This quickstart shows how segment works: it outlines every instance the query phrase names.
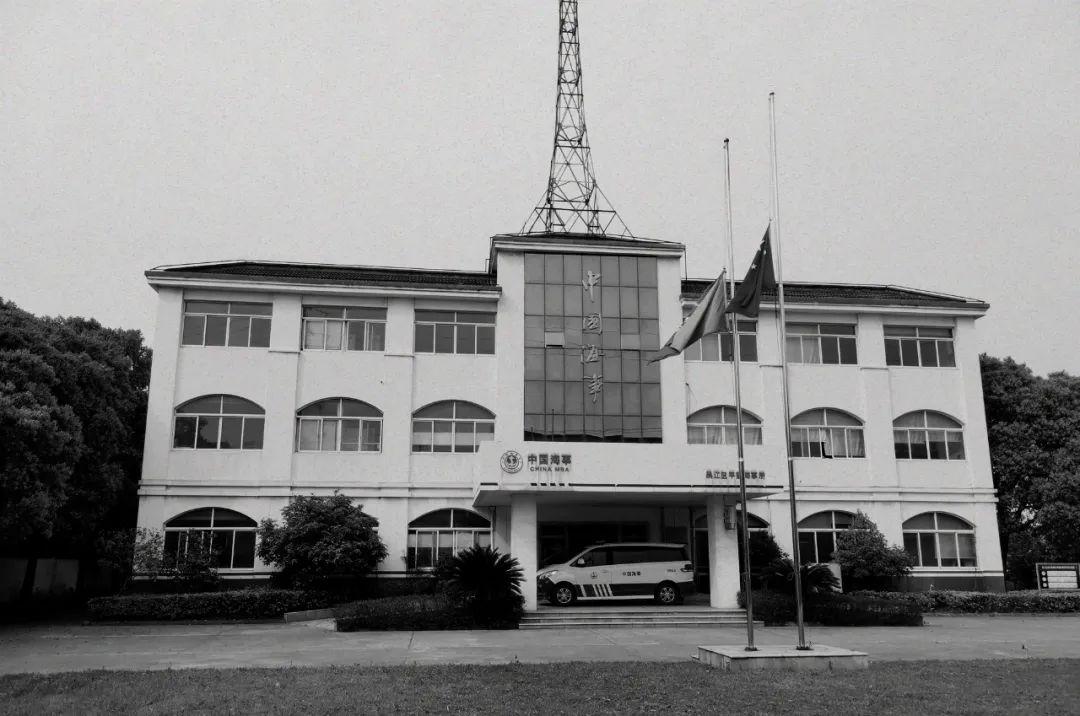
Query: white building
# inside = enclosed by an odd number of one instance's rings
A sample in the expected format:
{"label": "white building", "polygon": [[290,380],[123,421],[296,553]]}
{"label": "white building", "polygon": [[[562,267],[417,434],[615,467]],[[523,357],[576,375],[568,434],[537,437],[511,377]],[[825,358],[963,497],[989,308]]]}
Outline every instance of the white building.
{"label": "white building", "polygon": [[[167,531],[167,550],[183,549],[185,530],[212,529],[226,577],[266,577],[269,569],[254,556],[254,524],[279,513],[292,495],[345,493],[376,517],[389,552],[379,571],[398,576],[478,541],[510,551],[530,574],[542,559],[601,540],[686,541],[716,606],[733,606],[739,586],[734,520],[737,492],[733,386],[729,337],[709,336],[685,355],[649,365],[644,360],[672,334],[709,281],[681,279],[682,244],[564,235],[499,235],[491,240],[489,272],[461,272],[241,261],[161,267],[145,274],[159,296],[138,525]],[[860,509],[875,521],[891,543],[903,544],[920,557],[908,586],[1001,589],[1003,582],[974,323],[989,307],[981,301],[894,286],[787,284],[791,400],[800,542],[804,559],[828,561],[834,534]],[[767,296],[759,320],[746,323],[741,352],[751,526],[769,527],[782,547],[791,552],[777,317]]]}

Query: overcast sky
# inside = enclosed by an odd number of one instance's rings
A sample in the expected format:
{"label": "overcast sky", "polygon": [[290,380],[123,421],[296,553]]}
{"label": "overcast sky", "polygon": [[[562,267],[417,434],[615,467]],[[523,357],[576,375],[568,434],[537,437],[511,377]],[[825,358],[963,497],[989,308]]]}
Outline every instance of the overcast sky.
{"label": "overcast sky", "polygon": [[[398,0],[378,2],[0,2],[0,295],[35,313],[91,315],[106,325],[139,328],[152,337],[155,296],[141,273],[154,265],[239,258],[482,269],[490,234],[518,231],[545,187],[552,142],[557,36],[557,0]],[[586,116],[599,183],[634,234],[686,243],[692,276],[715,276],[724,261],[721,141],[732,138],[737,274],[744,272],[769,216],[768,91],[777,92],[783,257],[786,279],[899,284],[981,298],[992,304],[980,327],[981,350],[1027,362],[1036,372],[1080,368],[1080,2],[814,2],[581,0],[581,30]]]}

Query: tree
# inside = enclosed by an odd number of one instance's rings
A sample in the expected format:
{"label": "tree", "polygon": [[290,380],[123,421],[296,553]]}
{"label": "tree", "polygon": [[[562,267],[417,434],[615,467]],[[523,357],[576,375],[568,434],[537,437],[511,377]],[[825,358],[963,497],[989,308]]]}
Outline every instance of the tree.
{"label": "tree", "polygon": [[[770,565],[777,560],[784,559],[790,557],[782,549],[768,530],[753,530],[749,532],[751,581],[752,588],[760,588],[764,583],[770,571]],[[739,564],[741,574],[743,570],[743,546],[741,528],[738,533]]]}
{"label": "tree", "polygon": [[982,379],[993,477],[998,496],[998,518],[1002,550],[1008,578],[1018,585],[1033,586],[1035,561],[1080,561],[1080,378],[1062,372],[1052,373],[1045,378],[1034,375],[1028,367],[1009,358],[1000,359],[985,355],[981,356]]}
{"label": "tree", "polygon": [[26,556],[66,554],[85,557],[107,548],[98,538],[110,529],[134,526],[151,354],[138,331],[105,328],[95,321],[81,318],[39,318],[0,299],[0,542],[8,553]]}
{"label": "tree", "polygon": [[841,566],[844,587],[849,590],[866,589],[886,589],[891,587],[894,579],[906,575],[914,565],[915,560],[901,547],[888,545],[884,536],[873,521],[863,512],[857,511],[852,521],[851,528],[837,533],[835,559]]}
{"label": "tree", "polygon": [[285,578],[301,584],[307,584],[330,577],[343,576],[361,576],[370,572],[387,556],[387,550],[377,531],[379,520],[363,512],[362,505],[354,506],[349,498],[340,494],[324,497],[299,495],[282,510],[283,524],[279,527],[274,520],[266,519],[260,524],[258,554],[263,561],[279,568]]}

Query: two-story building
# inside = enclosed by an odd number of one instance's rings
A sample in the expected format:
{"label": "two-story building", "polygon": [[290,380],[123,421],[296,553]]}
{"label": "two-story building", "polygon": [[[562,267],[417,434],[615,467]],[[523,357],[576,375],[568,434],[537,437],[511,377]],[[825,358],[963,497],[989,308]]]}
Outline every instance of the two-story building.
{"label": "two-story building", "polygon": [[[716,606],[734,606],[738,587],[736,437],[731,335],[709,335],[679,357],[648,363],[710,282],[681,278],[681,243],[560,234],[494,236],[486,273],[240,261],[160,267],[146,272],[158,301],[138,525],[165,531],[166,551],[183,551],[192,532],[211,534],[223,575],[250,578],[269,574],[255,554],[255,526],[299,494],[346,493],[377,518],[390,554],[379,570],[391,576],[424,569],[471,544],[492,544],[515,555],[529,575],[544,561],[605,539],[686,542]],[[909,585],[1000,590],[1003,582],[974,323],[989,307],[977,300],[893,286],[787,283],[787,325],[782,333],[769,296],[758,319],[741,321],[739,342],[750,528],[772,530],[781,547],[791,551],[780,350],[790,361],[791,416],[801,554],[806,561],[829,561],[837,532],[847,528],[855,511],[868,513],[892,543],[904,545],[918,560]]]}

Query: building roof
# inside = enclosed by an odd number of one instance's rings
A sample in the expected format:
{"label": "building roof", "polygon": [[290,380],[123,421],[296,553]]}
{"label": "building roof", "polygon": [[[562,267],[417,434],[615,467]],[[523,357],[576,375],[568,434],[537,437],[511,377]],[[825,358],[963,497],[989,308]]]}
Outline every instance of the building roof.
{"label": "building roof", "polygon": [[[892,285],[785,282],[785,303],[796,304],[921,307],[934,308],[960,308],[986,310],[990,306],[982,300]],[[682,284],[683,297],[692,300],[699,298],[713,281],[712,279],[683,279]],[[763,293],[763,302],[773,304],[777,302],[777,291],[768,290]],[[737,287],[742,281],[736,281]]]}
{"label": "building roof", "polygon": [[483,291],[499,292],[499,288],[494,273],[426,269],[255,261],[240,260],[156,267],[145,272],[148,279],[159,277],[219,278],[223,280],[262,281],[372,286]]}

